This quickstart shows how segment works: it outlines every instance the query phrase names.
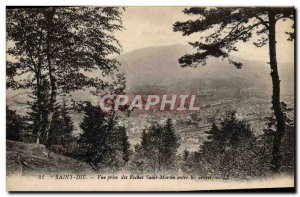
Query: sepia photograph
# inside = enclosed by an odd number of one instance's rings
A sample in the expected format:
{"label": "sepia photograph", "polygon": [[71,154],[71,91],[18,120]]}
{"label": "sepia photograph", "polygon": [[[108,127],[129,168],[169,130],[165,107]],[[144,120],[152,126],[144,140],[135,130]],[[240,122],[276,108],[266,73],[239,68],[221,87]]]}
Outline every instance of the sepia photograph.
{"label": "sepia photograph", "polygon": [[295,9],[293,5],[287,6],[243,7],[193,6],[33,6],[6,6],[6,190],[10,192],[36,191],[57,192],[61,191],[120,192],[136,192],[220,191],[259,189],[284,189],[295,192],[296,131],[295,126],[296,83],[295,38]]}

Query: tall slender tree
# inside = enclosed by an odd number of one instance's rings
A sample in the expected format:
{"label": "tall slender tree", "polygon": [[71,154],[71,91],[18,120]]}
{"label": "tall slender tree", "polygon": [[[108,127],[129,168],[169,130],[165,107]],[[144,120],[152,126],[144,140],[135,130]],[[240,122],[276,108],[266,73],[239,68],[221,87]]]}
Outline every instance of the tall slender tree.
{"label": "tall slender tree", "polygon": [[151,167],[150,171],[154,171],[155,172],[156,170],[160,171],[162,170],[163,154],[163,133],[164,131],[163,126],[156,122],[155,122],[151,124],[151,125],[147,130],[143,131],[141,138],[141,145],[144,153],[143,157],[144,156],[148,162],[145,163]]}
{"label": "tall slender tree", "polygon": [[177,150],[179,147],[179,137],[180,136],[176,135],[175,130],[173,126],[172,119],[168,118],[166,122],[165,123],[164,128],[163,145],[163,166],[165,169],[169,168],[171,169],[175,162],[176,158]]}
{"label": "tall slender tree", "polygon": [[[258,42],[253,43],[258,47],[261,47],[267,44],[269,45],[269,52],[271,75],[273,87],[272,103],[277,125],[277,130],[274,138],[273,147],[273,156],[271,169],[275,172],[278,172],[280,168],[280,149],[281,143],[285,130],[285,122],[280,103],[280,82],[278,70],[276,51],[276,23],[281,20],[290,20],[294,21],[294,8],[267,8],[263,7],[259,8],[242,8],[238,7],[228,8],[205,8],[193,7],[184,10],[183,12],[188,15],[197,16],[197,19],[184,22],[176,22],[174,25],[174,31],[182,31],[184,36],[187,36],[199,32],[207,32],[208,35],[196,42],[190,43],[197,51],[196,53],[185,55],[178,60],[182,67],[191,66],[196,66],[199,64],[205,65],[208,57],[210,56],[218,58],[226,59],[238,68],[242,68],[242,63],[231,60],[229,54],[233,51],[237,51],[236,43],[240,41],[247,42],[255,34],[259,37]],[[294,39],[294,32],[286,32],[289,36],[288,40],[293,41]],[[294,24],[292,26],[294,29]]]}
{"label": "tall slender tree", "polygon": [[28,96],[31,100],[27,102],[31,109],[27,114],[29,114],[28,119],[30,122],[29,127],[34,136],[36,136],[36,143],[41,143],[45,144],[46,140],[45,132],[42,132],[46,129],[47,125],[47,118],[49,114],[49,110],[47,106],[48,106],[50,92],[49,91],[50,86],[44,75],[38,75],[37,74],[38,78],[35,83],[32,84],[32,94]]}
{"label": "tall slender tree", "polygon": [[126,130],[126,128],[122,126],[118,127],[117,129],[119,136],[119,146],[123,155],[122,160],[123,158],[124,163],[127,163],[129,161],[130,153],[130,144],[128,140],[128,136]]}
{"label": "tall slender tree", "polygon": [[108,124],[108,118],[105,112],[102,111],[99,107],[91,105],[91,103],[87,102],[84,111],[85,116],[83,122],[79,125],[83,131],[79,139],[80,151],[78,154],[78,159],[82,160],[95,166],[99,163],[102,162],[108,153],[107,140],[108,136],[106,135]]}
{"label": "tall slender tree", "polygon": [[46,107],[43,102],[42,88],[46,86],[42,82],[46,80],[43,74],[46,68],[45,65],[45,57],[42,53],[43,47],[43,35],[40,30],[42,14],[40,9],[27,8],[25,9],[7,9],[7,40],[10,41],[12,46],[7,49],[7,53],[9,56],[6,67],[7,69],[7,88],[18,89],[31,89],[33,95],[30,96],[35,100],[31,106],[35,115],[31,118],[37,120],[32,122],[38,123],[36,126],[36,142],[39,143],[42,130],[42,126],[46,121],[47,118],[42,115],[43,111]]}

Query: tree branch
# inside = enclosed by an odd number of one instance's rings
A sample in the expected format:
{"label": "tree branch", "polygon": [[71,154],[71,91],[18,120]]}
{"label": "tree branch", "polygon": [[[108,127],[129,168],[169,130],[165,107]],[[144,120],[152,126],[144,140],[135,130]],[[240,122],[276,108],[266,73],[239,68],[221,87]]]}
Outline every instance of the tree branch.
{"label": "tree branch", "polygon": [[267,22],[260,17],[261,16],[255,15],[256,18],[264,25],[265,25],[265,26],[268,30],[269,28],[268,22]]}

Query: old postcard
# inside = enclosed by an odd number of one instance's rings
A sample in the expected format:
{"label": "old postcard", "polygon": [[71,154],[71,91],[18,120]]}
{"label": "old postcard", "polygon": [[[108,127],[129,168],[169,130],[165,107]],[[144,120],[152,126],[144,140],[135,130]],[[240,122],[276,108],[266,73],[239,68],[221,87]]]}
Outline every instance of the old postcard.
{"label": "old postcard", "polygon": [[295,165],[295,119],[294,115],[295,95],[294,87],[295,81],[294,48],[295,42],[294,7],[99,7],[95,6],[11,7],[7,6],[6,11],[6,161],[7,191],[186,191],[285,188],[294,189]]}

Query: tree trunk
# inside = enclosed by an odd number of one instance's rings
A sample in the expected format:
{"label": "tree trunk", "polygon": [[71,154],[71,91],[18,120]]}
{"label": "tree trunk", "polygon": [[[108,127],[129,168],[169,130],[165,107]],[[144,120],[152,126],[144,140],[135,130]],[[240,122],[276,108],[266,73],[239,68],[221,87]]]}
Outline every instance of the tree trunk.
{"label": "tree trunk", "polygon": [[52,7],[47,14],[48,29],[47,34],[47,60],[49,76],[51,89],[51,95],[49,103],[49,112],[47,124],[46,129],[46,141],[48,140],[49,132],[51,124],[53,117],[57,94],[57,81],[55,71],[55,65],[52,64],[51,59],[52,61],[51,44],[51,38],[53,27],[53,20],[55,12],[55,8],[53,7]]}
{"label": "tree trunk", "polygon": [[[42,82],[41,67],[41,63],[35,64],[33,61],[35,75],[36,77],[36,82],[37,90],[36,95],[38,107],[38,120],[36,138],[36,144],[40,144],[40,139],[42,132],[42,122],[43,124],[42,107],[43,107],[42,104],[41,100],[42,98],[41,94]],[[31,59],[33,59],[32,57]]]}
{"label": "tree trunk", "polygon": [[276,24],[275,15],[276,14],[271,11],[270,10],[268,14],[269,22],[269,48],[270,64],[271,72],[270,74],[272,78],[273,91],[272,100],[272,104],[277,123],[276,128],[276,132],[274,135],[273,148],[272,153],[271,170],[274,172],[279,172],[281,166],[280,161],[281,163],[281,156],[280,151],[281,143],[283,136],[285,132],[285,122],[283,113],[281,108],[280,99],[280,81],[278,73],[277,61],[276,56],[276,31],[275,26]]}
{"label": "tree trunk", "polygon": [[38,124],[36,140],[36,144],[40,144],[40,139],[42,127],[42,118],[41,107],[42,109],[41,100],[41,95],[40,90],[41,86],[40,77],[40,70],[41,69],[37,68],[36,79],[37,77],[37,92],[38,108]]}

